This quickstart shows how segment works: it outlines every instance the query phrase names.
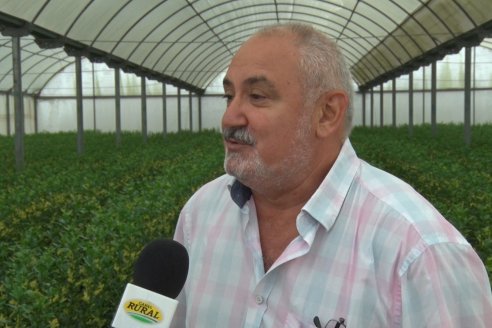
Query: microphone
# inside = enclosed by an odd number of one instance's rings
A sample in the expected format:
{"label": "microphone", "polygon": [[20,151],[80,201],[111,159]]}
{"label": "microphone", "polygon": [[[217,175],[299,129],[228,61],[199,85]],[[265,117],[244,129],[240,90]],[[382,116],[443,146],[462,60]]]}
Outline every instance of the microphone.
{"label": "microphone", "polygon": [[133,283],[128,283],[126,287],[111,326],[112,328],[148,328],[150,323],[153,328],[169,328],[178,303],[175,299],[179,294],[184,285],[188,272],[189,261],[188,254],[184,246],[174,240],[161,239],[153,241],[146,245],[140,254],[134,266]]}

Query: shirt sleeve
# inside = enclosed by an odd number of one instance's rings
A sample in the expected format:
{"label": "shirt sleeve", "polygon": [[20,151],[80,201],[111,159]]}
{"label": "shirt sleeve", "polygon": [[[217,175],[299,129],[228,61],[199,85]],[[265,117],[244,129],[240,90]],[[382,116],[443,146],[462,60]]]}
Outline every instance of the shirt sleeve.
{"label": "shirt sleeve", "polygon": [[451,328],[466,327],[482,328],[490,327],[492,320],[492,300],[490,283],[482,261],[470,245],[451,243],[442,243],[429,246],[411,263],[401,277],[401,325],[396,325],[404,328],[427,327]]}

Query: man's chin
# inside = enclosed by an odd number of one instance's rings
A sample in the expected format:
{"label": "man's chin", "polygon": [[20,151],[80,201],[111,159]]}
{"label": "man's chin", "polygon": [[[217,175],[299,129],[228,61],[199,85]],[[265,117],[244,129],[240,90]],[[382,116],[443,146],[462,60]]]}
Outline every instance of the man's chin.
{"label": "man's chin", "polygon": [[248,172],[249,170],[244,166],[244,162],[242,166],[240,163],[234,163],[233,164],[234,160],[225,160],[224,163],[224,169],[226,173],[234,177],[238,180],[243,183],[245,179],[246,180],[247,180]]}
{"label": "man's chin", "polygon": [[227,174],[232,176],[238,179],[243,175],[243,172],[241,170],[237,170],[237,168],[232,167],[226,163],[224,163],[224,169]]}
{"label": "man's chin", "polygon": [[226,154],[224,161],[224,169],[226,173],[234,177],[242,183],[246,185],[250,182],[258,180],[262,180],[266,175],[261,173],[265,173],[264,166],[258,157],[250,156],[245,156],[239,153],[232,152]]}

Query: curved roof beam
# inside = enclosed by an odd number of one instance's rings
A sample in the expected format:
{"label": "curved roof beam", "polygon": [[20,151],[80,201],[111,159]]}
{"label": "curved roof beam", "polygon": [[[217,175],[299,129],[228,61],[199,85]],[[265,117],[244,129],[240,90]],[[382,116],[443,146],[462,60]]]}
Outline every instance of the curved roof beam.
{"label": "curved roof beam", "polygon": [[[363,55],[363,53],[356,48],[352,48],[352,51],[346,48],[341,46],[344,50],[346,57],[353,57],[349,59],[353,61],[357,58],[354,57],[360,56],[359,57]],[[232,37],[236,34],[239,33],[243,33],[246,31],[250,30],[253,32],[257,30],[259,26],[255,25],[249,28],[244,26],[245,25],[241,25],[241,31],[237,32],[234,34],[230,34],[225,37],[227,38]],[[198,62],[202,63],[204,67],[208,67],[210,65],[209,63],[200,61],[200,57],[197,57]],[[190,83],[201,83],[196,80],[197,79],[192,79]],[[345,43],[345,41],[341,39],[342,40],[338,40],[338,43]],[[241,41],[234,41],[234,40],[230,42],[236,42],[239,44],[243,42]],[[201,52],[200,51],[199,56],[205,53],[206,52]],[[209,61],[211,61],[213,57],[209,56]],[[370,71],[374,70],[368,67],[366,68]],[[223,62],[224,66],[228,64]],[[350,45],[348,45],[349,48],[353,47]],[[215,70],[206,70],[208,71],[212,71],[213,72]],[[216,73],[218,74],[224,70],[220,70],[222,71]],[[216,55],[220,55],[220,52]],[[353,54],[357,52],[357,55]],[[194,59],[192,63],[196,60]],[[264,20],[267,21],[269,20]],[[308,21],[303,21],[306,22]],[[351,52],[353,51],[354,53]],[[349,55],[351,56],[346,56]],[[190,65],[191,67],[191,62]]]}
{"label": "curved roof beam", "polygon": [[[245,29],[245,25],[237,26],[237,28],[241,28],[241,32],[247,31],[247,30],[251,31],[251,34],[257,30],[259,26],[258,26],[257,22],[268,22],[273,20],[271,19],[266,18],[268,19],[258,19],[250,23],[255,24],[252,28]],[[205,34],[205,32],[200,35],[198,35],[195,39],[191,40],[185,48],[183,48],[181,52],[183,52],[188,47],[192,44],[197,43],[196,40],[200,38],[201,36]],[[230,33],[227,35],[221,35],[221,38],[224,40],[230,37],[231,36],[230,31],[231,33],[231,29],[227,31]],[[318,26],[321,27],[325,30],[329,30],[331,29],[334,33],[338,31],[322,25]],[[205,41],[201,43],[200,47],[206,44],[210,45],[211,44],[211,40],[205,40]],[[251,15],[258,15],[256,14],[248,14],[250,15],[246,15],[239,17],[234,18],[238,19],[247,17]],[[368,49],[369,48],[361,44],[358,45],[362,48]],[[179,56],[177,54],[173,59],[173,60]],[[198,51],[198,48],[194,50],[194,51]],[[303,21],[306,22],[310,22],[307,20]],[[362,38],[362,35],[357,35]],[[236,27],[231,28],[235,30]],[[165,70],[168,68],[166,66]],[[338,23],[334,23],[335,25]],[[356,32],[353,33],[356,34]]]}
{"label": "curved roof beam", "polygon": [[127,2],[122,5],[116,12],[103,26],[99,31],[91,42],[89,46],[94,47],[94,43],[97,42],[102,33],[103,33],[114,20],[129,4],[129,3],[134,0],[127,0]]}
{"label": "curved roof beam", "polygon": [[[320,25],[319,27],[324,28],[326,31],[327,27],[326,26]],[[241,26],[242,30],[243,33],[245,31],[244,26]],[[344,52],[351,52],[347,50],[348,49],[346,48],[345,47]],[[257,29],[257,26],[256,26],[251,29],[253,30]],[[173,60],[177,58],[178,56],[177,54],[173,59]],[[308,22],[313,23],[307,20],[303,22]],[[364,38],[360,35],[359,36],[361,39]],[[333,30],[334,32],[338,32],[339,31]],[[360,53],[360,57],[361,56],[364,54]],[[257,20],[254,22],[258,22],[260,20]],[[206,43],[207,42],[203,42],[202,45]],[[358,52],[356,48],[353,49]],[[183,59],[182,62],[179,64],[183,64]],[[378,63],[381,65],[382,67],[382,63]],[[268,21],[268,19],[267,19],[264,21]],[[181,50],[184,51],[185,49]],[[202,65],[205,66],[206,68],[206,65]],[[179,65],[178,65],[176,66],[181,66]],[[239,18],[241,18],[240,16]],[[225,36],[224,38],[226,38]],[[201,51],[200,53],[202,53]],[[193,81],[192,83],[194,83]]]}
{"label": "curved roof beam", "polygon": [[[438,17],[437,21],[440,23],[441,28],[437,27],[433,32],[428,32],[430,39],[434,42],[432,47],[427,46],[422,52],[416,55],[405,58],[405,64],[388,69],[377,78],[369,80],[363,81],[359,84],[360,89],[365,89],[397,76],[404,74],[442,58],[447,54],[458,52],[463,46],[476,46],[486,36],[492,34],[492,16],[489,15],[492,10],[492,2],[484,0],[476,0],[473,2],[459,2],[453,0],[448,2],[430,1],[425,3],[425,5],[418,8],[412,15],[414,19],[420,22],[429,22],[430,19]],[[430,25],[429,27],[435,27],[437,25]],[[372,56],[369,52],[368,57]],[[357,70],[357,66],[353,69]],[[416,18],[421,15],[421,18]]]}
{"label": "curved roof beam", "polygon": [[[71,61],[64,59],[59,59],[53,62],[47,66],[39,73],[37,75],[26,88],[26,90],[32,90],[32,93],[37,93],[44,89],[47,83],[52,79],[66,67],[74,63],[73,60]],[[51,68],[58,68],[55,72],[50,72]],[[64,50],[60,50],[59,54],[64,54]],[[44,58],[39,64],[43,61],[47,61],[49,58]]]}
{"label": "curved roof beam", "polygon": [[[234,17],[234,19],[242,18],[245,17],[253,15],[257,15],[257,13],[253,13],[248,15],[244,15],[240,17]],[[310,15],[311,17],[315,17],[321,19],[326,18],[318,15]],[[336,13],[332,13],[330,14],[338,16],[342,18],[344,17]],[[321,27],[326,30],[326,26],[319,24],[317,26]],[[367,49],[369,49],[368,48],[359,43],[359,46],[363,47]],[[340,31],[333,30],[334,34],[336,34]],[[226,24],[230,22],[230,20],[229,21],[221,22],[225,24]],[[371,33],[373,37],[377,39],[378,37]],[[311,23],[313,23],[311,21],[307,20],[304,22]],[[314,8],[310,6],[304,6],[309,8],[312,9]],[[363,40],[364,40],[362,35],[358,35]],[[309,14],[303,13],[301,13],[307,16],[309,16]],[[393,57],[397,58],[397,56],[393,53]],[[335,22],[331,22],[337,25],[339,25],[339,24]],[[277,15],[283,12],[276,12]],[[377,24],[377,22],[372,21],[372,23]],[[302,7],[304,5],[298,5]],[[356,22],[355,25],[359,25]],[[362,28],[364,27],[360,26],[358,27]],[[285,12],[283,13],[287,13],[289,12]],[[214,19],[215,17],[211,18]],[[383,59],[387,60],[386,58]],[[382,25],[381,28],[383,28]],[[225,38],[224,36],[223,39]]]}
{"label": "curved roof beam", "polygon": [[[228,57],[226,52],[222,52],[222,54],[218,53],[220,57],[215,58],[208,55],[208,62],[203,66],[208,67],[213,66],[206,72],[211,72],[216,75],[220,74],[226,69],[228,62],[226,59],[231,59]],[[205,75],[202,73],[196,76],[191,82],[192,83],[200,85],[208,85],[213,79],[206,75],[206,76],[200,78],[200,75]],[[355,56],[351,52],[345,51],[345,55]],[[255,30],[258,28],[255,26],[249,29]],[[218,60],[216,58],[224,58],[224,61]],[[343,40],[339,40],[339,42],[344,42]],[[217,62],[217,64],[212,64]],[[240,43],[238,40],[238,44]]]}
{"label": "curved roof beam", "polygon": [[[123,33],[121,37],[114,46],[111,50],[110,53],[114,53],[115,51],[119,46],[122,42],[125,37],[139,24],[143,21],[145,17],[146,17],[155,10],[159,7],[165,3],[165,0],[157,4],[153,7],[148,10],[143,14],[127,29],[125,33]],[[186,8],[188,6],[184,6],[179,10]],[[129,56],[125,59],[127,59],[131,56]],[[139,44],[142,42],[140,40]],[[168,16],[169,17],[172,15]]]}

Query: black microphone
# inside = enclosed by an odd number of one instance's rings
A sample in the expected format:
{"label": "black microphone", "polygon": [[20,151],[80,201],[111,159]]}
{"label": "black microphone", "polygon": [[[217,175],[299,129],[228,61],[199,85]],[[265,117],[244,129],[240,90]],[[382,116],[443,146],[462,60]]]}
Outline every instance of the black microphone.
{"label": "black microphone", "polygon": [[175,299],[179,294],[187,278],[189,263],[188,254],[184,246],[174,240],[160,239],[151,242],[145,246],[134,265],[133,283],[128,283],[112,323],[112,328],[143,328],[151,325],[156,328],[167,328],[170,324],[178,303]]}

